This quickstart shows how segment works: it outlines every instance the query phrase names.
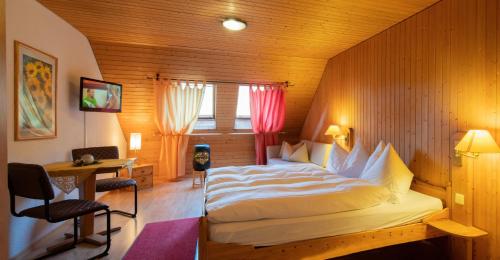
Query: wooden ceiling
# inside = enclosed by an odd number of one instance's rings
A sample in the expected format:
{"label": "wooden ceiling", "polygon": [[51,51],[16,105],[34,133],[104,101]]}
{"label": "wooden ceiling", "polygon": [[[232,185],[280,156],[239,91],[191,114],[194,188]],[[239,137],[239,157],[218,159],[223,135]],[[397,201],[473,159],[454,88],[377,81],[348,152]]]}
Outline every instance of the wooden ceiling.
{"label": "wooden ceiling", "polygon": [[[147,78],[159,73],[162,77],[195,80],[219,80],[245,82],[268,82],[289,81],[293,85],[287,88],[285,130],[289,136],[299,135],[328,59],[436,2],[437,0],[288,0],[179,0],[173,1],[147,0],[38,0],[44,5],[86,35],[90,41],[104,79],[124,84],[123,112],[118,115],[122,129],[127,138],[131,132],[141,132],[143,136],[143,147],[140,157],[143,162],[156,163],[161,144],[153,118],[153,81]],[[247,164],[254,159],[251,150],[253,139],[242,135],[224,135],[218,140],[200,140],[213,144],[221,154],[215,154],[221,164],[224,157],[232,163]],[[217,90],[224,102],[217,102],[218,132],[231,132],[234,119],[236,96],[235,87],[222,84]],[[238,32],[227,31],[220,25],[223,17],[237,17],[248,22],[248,29]],[[243,154],[236,151],[235,147],[247,147]]]}
{"label": "wooden ceiling", "polygon": [[[438,0],[324,0],[320,1],[302,0],[293,1],[287,0],[190,0],[163,1],[159,0],[77,0],[38,0],[44,5],[74,26],[83,33],[93,42],[105,42],[134,44],[163,47],[187,48],[257,54],[267,54],[327,59],[343,51],[431,5]],[[220,23],[224,17],[237,17],[248,22],[248,28],[240,33],[224,30]]]}

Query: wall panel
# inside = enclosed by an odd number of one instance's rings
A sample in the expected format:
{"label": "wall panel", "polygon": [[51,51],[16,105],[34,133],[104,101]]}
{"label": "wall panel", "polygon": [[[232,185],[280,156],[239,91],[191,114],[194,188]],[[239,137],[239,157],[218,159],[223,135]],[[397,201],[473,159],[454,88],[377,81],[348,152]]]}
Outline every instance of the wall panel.
{"label": "wall panel", "polygon": [[[476,128],[488,128],[500,144],[500,116],[498,112],[500,105],[500,86],[498,82],[500,52],[499,5],[497,0],[443,0],[438,3],[329,60],[302,131],[302,137],[325,141],[330,141],[323,133],[329,124],[337,123],[354,128],[365,146],[371,150],[382,139],[393,144],[403,159],[419,179],[435,185],[444,186],[451,182],[451,173],[453,168],[455,192],[467,193],[464,174],[471,171],[474,176],[473,213],[470,219],[462,213],[463,207],[453,205],[453,215],[458,221],[469,222],[490,232],[489,237],[473,241],[474,259],[496,259],[500,258],[499,242],[500,226],[496,224],[500,217],[498,156],[485,156],[476,161],[467,169],[452,166],[450,162],[457,133]],[[462,256],[464,243],[456,243],[454,249]],[[471,203],[466,196],[466,203]]]}
{"label": "wall panel", "polygon": [[[317,59],[290,57],[275,55],[257,55],[184,49],[161,48],[142,46],[92,42],[92,46],[101,71],[105,80],[123,83],[123,112],[118,115],[120,123],[126,137],[132,132],[142,132],[143,146],[137,155],[142,163],[150,163],[157,164],[161,144],[153,116],[154,95],[152,79],[148,78],[160,72],[162,78],[171,78],[201,80],[213,80],[247,82],[270,82],[289,81],[293,85],[286,89],[286,119],[284,131],[288,133],[286,138],[297,138],[299,134],[323,70],[326,63],[326,59]],[[217,129],[212,131],[198,131],[191,137],[186,161],[187,173],[191,171],[192,146],[197,143],[208,143],[212,145],[214,166],[251,164],[255,162],[254,142],[253,135],[236,134],[242,132],[233,130],[234,119],[236,108],[238,84],[217,84],[216,117]]]}

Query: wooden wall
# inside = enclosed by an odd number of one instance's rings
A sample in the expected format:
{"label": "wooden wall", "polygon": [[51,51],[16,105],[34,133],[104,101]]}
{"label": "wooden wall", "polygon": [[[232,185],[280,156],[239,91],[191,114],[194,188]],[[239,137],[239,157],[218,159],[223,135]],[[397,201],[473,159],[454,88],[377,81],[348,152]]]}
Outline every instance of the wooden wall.
{"label": "wooden wall", "polygon": [[5,0],[0,0],[0,259],[7,259],[9,255],[8,250],[9,252],[9,215],[10,215],[8,203],[9,199],[7,189],[7,120],[7,109],[6,105],[7,101],[6,70],[6,36],[5,13]]}
{"label": "wooden wall", "polygon": [[[500,69],[500,21],[499,17],[500,3],[496,0],[443,0],[429,8],[390,28],[329,60],[302,131],[302,137],[328,141],[322,134],[329,124],[338,123],[354,128],[367,148],[373,149],[377,142],[382,139],[393,144],[401,156],[418,178],[431,184],[443,186],[450,182],[451,159],[456,133],[475,128],[488,128],[500,144],[500,84],[498,80]],[[490,233],[488,238],[475,241],[474,249],[475,259],[500,259],[500,225],[496,224],[500,217],[500,176],[497,169],[498,157],[485,156],[474,163],[474,201],[472,222]],[[463,182],[466,178],[458,175],[465,170],[458,168],[453,184],[455,192],[467,193]],[[465,208],[453,204],[453,215],[457,218]],[[470,198],[466,196],[466,204],[471,203]]]}
{"label": "wooden wall", "polygon": [[[252,130],[241,130],[238,132],[233,129],[236,112],[236,108],[238,91],[238,85],[234,84],[218,84],[216,87],[216,123],[217,129],[209,131],[196,131],[190,138],[188,150],[186,156],[186,173],[191,173],[192,169],[192,160],[193,148],[195,144],[208,143],[211,147],[211,167],[216,167],[232,165],[244,165],[255,164],[254,134],[249,134]],[[299,135],[296,131],[294,135]]]}
{"label": "wooden wall", "polygon": [[[141,132],[143,137],[143,146],[138,155],[142,163],[156,163],[161,144],[153,118],[153,81],[147,78],[159,72],[162,77],[201,80],[220,80],[244,82],[256,81],[258,82],[289,81],[294,85],[287,88],[286,100],[287,104],[285,130],[289,136],[297,138],[299,134],[325,65],[327,60],[269,55],[253,55],[236,53],[185,49],[179,49],[92,42],[92,46],[102,74],[105,80],[124,83],[123,100],[123,111],[118,118],[127,140],[131,132]],[[212,144],[214,166],[234,164],[247,164],[255,162],[254,141],[252,135],[236,134],[233,127],[237,98],[237,84],[227,84],[217,86],[216,118],[218,127],[215,131],[199,132],[191,138],[190,145],[202,142]],[[191,159],[191,149],[186,156]],[[190,166],[190,159],[186,162]]]}

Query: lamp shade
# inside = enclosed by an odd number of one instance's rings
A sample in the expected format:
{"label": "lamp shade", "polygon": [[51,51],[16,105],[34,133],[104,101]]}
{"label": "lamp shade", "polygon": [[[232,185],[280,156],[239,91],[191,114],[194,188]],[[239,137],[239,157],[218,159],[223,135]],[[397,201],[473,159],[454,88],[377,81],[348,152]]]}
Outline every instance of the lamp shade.
{"label": "lamp shade", "polygon": [[339,126],[337,125],[330,125],[327,130],[326,129],[325,135],[334,135],[334,136],[341,133],[341,130]]}
{"label": "lamp shade", "polygon": [[480,153],[500,153],[500,147],[498,146],[493,138],[487,130],[469,130],[466,134],[456,146],[455,149],[458,152],[467,155],[471,155],[476,156]]}
{"label": "lamp shade", "polygon": [[130,150],[140,150],[141,148],[141,133],[131,133],[130,136]]}

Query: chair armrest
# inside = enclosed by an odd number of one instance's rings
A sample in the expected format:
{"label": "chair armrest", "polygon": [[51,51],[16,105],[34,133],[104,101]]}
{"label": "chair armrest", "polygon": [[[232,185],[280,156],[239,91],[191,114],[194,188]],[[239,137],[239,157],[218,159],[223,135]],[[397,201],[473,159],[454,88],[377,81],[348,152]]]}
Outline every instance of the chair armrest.
{"label": "chair armrest", "polygon": [[281,147],[281,145],[274,145],[270,146],[267,146],[266,149],[266,155],[268,160],[272,158],[279,158],[279,154]]}

